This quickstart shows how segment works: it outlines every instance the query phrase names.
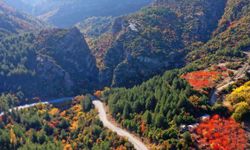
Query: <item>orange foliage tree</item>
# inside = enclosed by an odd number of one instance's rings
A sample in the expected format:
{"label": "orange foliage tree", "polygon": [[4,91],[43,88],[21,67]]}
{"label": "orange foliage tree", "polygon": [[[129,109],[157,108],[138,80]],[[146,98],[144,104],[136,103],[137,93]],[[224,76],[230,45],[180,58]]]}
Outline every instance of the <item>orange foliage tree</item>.
{"label": "orange foliage tree", "polygon": [[97,97],[101,97],[102,93],[102,91],[98,90],[93,94]]}
{"label": "orange foliage tree", "polygon": [[146,125],[142,120],[140,127],[141,133],[144,133],[146,129]]}
{"label": "orange foliage tree", "polygon": [[222,118],[218,115],[215,115],[208,120],[203,122],[196,128],[194,136],[196,141],[201,149],[223,150],[244,150],[246,149],[247,141],[247,137],[245,132],[237,122],[231,118],[229,119]]}

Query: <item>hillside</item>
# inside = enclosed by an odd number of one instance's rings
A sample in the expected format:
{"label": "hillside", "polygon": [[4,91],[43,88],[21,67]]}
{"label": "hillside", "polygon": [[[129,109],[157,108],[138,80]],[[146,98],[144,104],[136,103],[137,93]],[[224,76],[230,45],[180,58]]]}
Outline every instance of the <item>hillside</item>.
{"label": "hillside", "polygon": [[124,86],[128,87],[142,82],[157,74],[163,73],[165,70],[183,66],[185,63],[185,57],[189,49],[188,48],[192,43],[205,42],[209,40],[221,17],[225,6],[225,0],[215,1],[206,1],[202,0],[192,1],[165,1],[155,1],[152,6],[145,8],[134,14],[123,17],[116,18],[107,32],[103,33],[96,39],[89,42],[90,44],[94,43],[93,50],[97,58],[98,65],[101,70],[103,84],[111,84],[114,86]]}
{"label": "hillside", "polygon": [[204,62],[209,62],[212,60],[219,61],[223,57],[228,57],[229,59],[235,57],[242,57],[242,54],[239,53],[239,51],[246,51],[250,50],[250,35],[249,31],[250,25],[250,2],[247,0],[228,0],[225,8],[225,12],[219,22],[217,29],[213,33],[212,38],[207,42],[193,49],[193,52],[190,53],[188,57],[190,61],[196,60],[202,58]]}
{"label": "hillside", "polygon": [[[237,89],[227,96],[226,101],[230,107],[219,102],[211,106],[209,102],[209,92],[213,87],[220,83],[225,76],[226,70],[208,71],[199,71],[191,72],[183,76],[187,68],[173,70],[165,72],[163,76],[157,76],[139,85],[132,88],[120,88],[106,89],[100,93],[100,97],[104,100],[109,107],[110,115],[125,128],[143,138],[148,145],[150,149],[186,149],[190,148],[215,150],[216,147],[225,148],[230,147],[229,150],[238,149],[245,149],[249,148],[249,141],[246,135],[247,130],[244,131],[242,127],[250,127],[236,122],[247,121],[250,109],[248,103],[249,82]],[[198,89],[203,86],[202,91]],[[223,75],[215,75],[215,73],[221,74]],[[212,84],[212,80],[217,81]],[[236,140],[237,137],[241,140]],[[190,78],[186,79],[188,75]],[[234,141],[232,144],[230,141]]]}
{"label": "hillside", "polygon": [[[249,119],[250,109],[250,29],[250,0],[154,0],[151,4],[134,13],[123,15],[129,12],[133,12],[143,5],[139,1],[135,4],[129,1],[122,3],[112,1],[115,6],[108,5],[112,0],[103,0],[103,4],[99,5],[95,0],[86,0],[86,5],[82,5],[81,0],[63,1],[52,0],[46,7],[41,7],[42,12],[36,12],[36,8],[50,1],[41,0],[31,3],[33,0],[18,0],[24,7],[18,9],[33,8],[32,12],[40,17],[60,26],[70,26],[78,22],[74,27],[67,29],[47,29],[39,30],[44,26],[38,22],[28,19],[2,3],[2,20],[7,23],[0,24],[3,35],[0,40],[0,149],[50,149],[94,149],[114,150],[133,149],[129,139],[118,137],[114,132],[120,133],[124,130],[125,134],[141,140],[143,147],[159,150],[194,149],[221,150],[244,150],[250,147]],[[78,96],[70,104],[65,101],[55,104],[32,106],[25,109],[6,112],[11,107],[18,105],[28,106],[24,104],[35,101],[58,98],[63,99],[88,92],[94,95]],[[96,9],[103,10],[90,17],[88,11],[84,6],[90,8],[97,13]],[[134,5],[124,12],[122,8],[128,8],[127,2]],[[97,109],[93,109],[92,100]],[[110,17],[108,11],[113,11]],[[98,117],[97,110],[100,112]],[[105,126],[113,131],[108,130]]]}
{"label": "hillside", "polygon": [[5,2],[0,1],[0,40],[4,35],[8,35],[14,33],[18,33],[28,31],[34,31],[42,28],[47,27],[47,25],[41,21],[40,21],[29,16],[19,12],[10,7],[4,3]]}
{"label": "hillside", "polygon": [[[244,52],[249,50],[249,31],[250,27],[249,14],[250,2],[243,0],[236,0],[220,1],[219,6],[217,1],[208,1],[204,0],[186,1],[160,0],[155,2],[153,6],[142,10],[136,14],[130,16],[117,19],[108,33],[102,34],[100,40],[105,39],[108,34],[115,35],[108,48],[104,49],[102,70],[110,70],[110,80],[113,86],[121,87],[135,84],[141,80],[145,80],[145,76],[161,68],[160,66],[165,62],[171,62],[170,58],[164,57],[168,52],[172,54],[183,54],[177,55],[171,66],[178,62],[186,66],[181,69],[167,71],[163,75],[154,77],[149,80],[131,88],[115,88],[107,89],[101,94],[110,109],[110,114],[125,128],[138,134],[151,144],[152,148],[181,149],[193,147],[196,149],[221,149],[229,147],[229,149],[249,149],[249,139],[246,135],[247,130],[244,131],[242,127],[249,128],[249,124],[245,125],[235,122],[248,121],[247,116],[249,115],[248,94],[248,83],[230,93],[235,87],[235,85],[227,86],[218,96],[224,100],[224,95],[229,94],[226,98],[226,105],[219,101],[215,104],[209,104],[211,92],[219,85],[228,80],[224,79],[237,77],[237,72],[247,66],[247,58]],[[237,86],[243,83],[248,79],[243,72],[243,76],[233,81]],[[147,63],[143,63],[135,60],[143,56],[145,57],[147,53]],[[207,113],[212,117],[204,121],[199,117]],[[155,65],[152,60],[160,60],[160,65]],[[163,42],[157,47],[153,47],[156,42]],[[169,32],[174,36],[170,38]],[[147,70],[145,68],[154,66]],[[146,32],[146,36],[141,36]],[[173,41],[168,41],[165,39],[170,39]],[[157,51],[159,55],[154,55]],[[186,79],[187,83],[181,79]],[[235,141],[238,136],[239,140]],[[172,16],[172,20],[168,17]],[[171,69],[165,68],[161,70]],[[137,70],[141,70],[138,74]],[[234,141],[230,144],[230,140]],[[185,128],[187,124],[188,129]]]}
{"label": "hillside", "polygon": [[62,1],[54,0],[40,0],[35,2],[26,0],[4,0],[9,4],[17,9],[38,17],[39,18],[52,24],[59,27],[69,27],[89,17],[96,16],[94,17],[111,16],[118,16],[123,15],[134,12],[144,6],[148,5],[152,0],[128,0],[124,1],[102,0],[83,0],[85,1],[79,0],[60,0]]}
{"label": "hillside", "polygon": [[[96,60],[86,63],[90,66],[98,66],[99,72],[95,70],[95,80],[101,84],[97,87],[111,86],[116,87],[131,87],[151,78],[155,75],[161,74],[167,70],[175,68],[179,68],[187,64],[192,67],[197,65],[204,67],[219,60],[224,60],[225,56],[238,59],[245,56],[238,50],[243,50],[247,49],[249,37],[247,31],[248,25],[249,2],[242,0],[242,2],[221,0],[219,1],[211,1],[203,0],[187,1],[157,0],[151,5],[133,14],[119,17],[95,17],[89,18],[77,24],[77,28],[79,28],[86,38],[87,45],[83,38],[84,48],[89,47]],[[50,40],[56,43],[48,42],[57,50],[57,38],[51,34],[48,34]],[[74,78],[78,78],[79,74],[74,71]],[[43,43],[42,42],[41,47],[51,46]],[[230,44],[222,43],[229,40],[231,40]],[[89,73],[86,82],[91,77]],[[54,59],[57,54],[50,57]],[[92,86],[88,89],[95,89]],[[72,51],[72,55],[76,55]],[[239,7],[244,4],[244,7]],[[37,27],[33,24],[32,27]],[[59,61],[65,61],[65,59]]]}
{"label": "hillside", "polygon": [[39,96],[43,98],[48,98],[64,96],[71,96],[77,93],[85,91],[89,91],[94,88],[95,88],[98,82],[98,72],[95,64],[95,60],[81,34],[76,28],[73,28],[68,30],[64,29],[52,29],[44,30],[37,34],[31,33],[26,33],[21,35],[8,37],[0,41],[0,49],[1,53],[0,58],[0,66],[1,70],[0,79],[0,92],[16,92],[20,91],[29,97],[34,97]]}

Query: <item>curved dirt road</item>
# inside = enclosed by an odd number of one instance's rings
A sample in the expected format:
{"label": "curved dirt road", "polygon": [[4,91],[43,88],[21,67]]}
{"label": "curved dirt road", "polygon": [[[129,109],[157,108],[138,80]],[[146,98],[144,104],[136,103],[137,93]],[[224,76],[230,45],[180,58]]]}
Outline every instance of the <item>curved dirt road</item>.
{"label": "curved dirt road", "polygon": [[130,143],[131,142],[134,145],[135,149],[140,150],[148,150],[148,149],[145,144],[144,144],[139,140],[133,136],[133,135],[126,131],[118,127],[113,124],[108,120],[106,112],[104,108],[104,106],[102,102],[98,100],[94,100],[93,103],[94,104],[96,109],[97,109],[99,113],[99,117],[102,122],[104,126],[108,128],[114,132],[115,132],[120,136],[126,137]]}
{"label": "curved dirt road", "polygon": [[[107,119],[107,115],[105,111],[104,106],[102,102],[98,100],[94,100],[93,103],[94,104],[96,109],[97,109],[99,113],[99,117],[102,122],[104,126],[108,128],[114,132],[115,132],[120,136],[126,137],[130,143],[131,142],[134,145],[135,149],[140,150],[148,150],[148,149],[145,144],[144,144],[139,140],[133,136],[133,135],[126,131],[118,127],[113,124]],[[71,97],[66,97],[64,98],[63,98],[47,101],[30,104],[28,104],[20,106],[15,107],[11,109],[9,109],[9,113],[10,112],[14,110],[19,110],[27,108],[34,107],[35,105],[42,104],[47,104],[60,103],[65,101],[69,101],[73,98]],[[0,112],[0,116],[4,115],[4,112]]]}

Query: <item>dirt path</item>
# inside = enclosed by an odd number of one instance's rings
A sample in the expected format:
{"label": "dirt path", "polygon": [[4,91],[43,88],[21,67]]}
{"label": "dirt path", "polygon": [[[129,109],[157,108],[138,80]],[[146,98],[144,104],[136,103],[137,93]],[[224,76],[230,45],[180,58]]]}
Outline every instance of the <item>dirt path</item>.
{"label": "dirt path", "polygon": [[102,122],[103,122],[104,126],[108,128],[114,132],[115,132],[120,136],[126,137],[130,143],[131,142],[134,145],[135,149],[140,150],[148,150],[148,149],[144,143],[139,140],[133,135],[127,131],[122,129],[118,127],[110,121],[108,120],[107,115],[105,110],[104,105],[101,101],[97,100],[94,100],[93,103],[94,104],[96,109],[97,109],[99,113],[99,117]]}

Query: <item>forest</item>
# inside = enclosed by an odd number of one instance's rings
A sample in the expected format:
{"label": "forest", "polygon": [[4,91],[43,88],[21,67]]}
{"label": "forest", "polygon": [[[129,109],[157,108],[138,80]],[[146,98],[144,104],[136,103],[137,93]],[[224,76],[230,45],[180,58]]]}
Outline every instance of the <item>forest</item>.
{"label": "forest", "polygon": [[[108,115],[108,119],[118,127],[124,129],[137,138],[150,149],[157,150],[183,150],[196,149],[219,150],[242,150],[249,149],[250,81],[250,0],[154,0],[151,4],[144,7],[150,0],[140,0],[143,3],[131,2],[131,6],[115,2],[116,8],[109,5],[101,5],[92,0],[87,0],[93,10],[83,9],[82,0],[74,0],[63,3],[54,0],[47,8],[48,0],[30,1],[18,0],[19,4],[29,5],[33,2],[33,12],[23,8],[12,0],[7,3],[0,1],[0,130],[0,150],[31,150],[36,149],[79,150],[125,150],[136,149],[128,139],[120,136],[106,127],[92,103],[92,99],[98,99],[103,103]],[[56,104],[46,104],[38,103],[64,97],[74,97],[71,102]],[[18,110],[9,110],[14,107],[31,103],[38,102],[36,106]],[[14,9],[23,10],[36,16],[30,16]],[[103,1],[111,4],[111,0]],[[70,27],[64,29],[58,27]],[[48,22],[38,20],[42,19]]]}
{"label": "forest", "polygon": [[[207,107],[208,101],[208,97],[193,90],[191,86],[186,81],[179,76],[181,72],[177,70],[167,71],[162,77],[158,76],[153,78],[139,86],[136,86],[130,89],[121,88],[113,89],[108,89],[103,92],[102,97],[109,107],[110,112],[115,119],[124,127],[131,131],[136,133],[142,137],[150,139],[150,142],[154,143],[155,147],[167,147],[171,149],[181,149],[189,147],[188,139],[185,139],[187,133],[180,132],[179,126],[182,124],[194,124],[202,113],[209,112],[210,107]],[[189,100],[193,97],[197,97],[197,106]]]}
{"label": "forest", "polygon": [[62,107],[58,108],[51,105],[40,104],[34,107],[27,109],[12,111],[0,117],[0,140],[1,150],[28,150],[32,149],[41,150],[47,149],[56,150],[63,150],[61,149],[69,150],[78,149],[109,150],[111,147],[118,150],[126,148],[129,149],[134,149],[132,145],[125,139],[116,135],[116,134],[105,128],[103,126],[99,119],[96,117],[97,113],[93,108],[90,98],[87,94],[86,96],[79,96],[75,97],[70,106],[66,108]]}

